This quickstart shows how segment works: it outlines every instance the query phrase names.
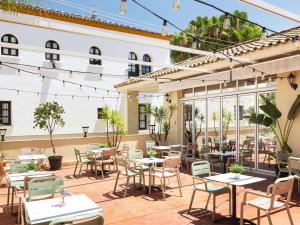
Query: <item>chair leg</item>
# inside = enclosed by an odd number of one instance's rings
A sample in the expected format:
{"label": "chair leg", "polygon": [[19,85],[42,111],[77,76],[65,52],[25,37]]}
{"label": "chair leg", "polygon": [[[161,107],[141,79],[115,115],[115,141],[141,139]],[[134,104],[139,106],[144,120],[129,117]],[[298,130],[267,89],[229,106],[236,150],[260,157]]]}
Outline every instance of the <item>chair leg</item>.
{"label": "chair leg", "polygon": [[278,171],[277,180],[279,178],[281,173],[280,168],[279,169],[279,173]]}
{"label": "chair leg", "polygon": [[78,160],[76,163],[76,164],[73,175],[74,177],[76,174],[78,164]]}
{"label": "chair leg", "polygon": [[143,189],[145,193],[145,176],[144,171],[142,175],[143,183]]}
{"label": "chair leg", "polygon": [[115,193],[118,181],[120,173],[118,172],[116,179],[116,181],[114,187],[113,193]]}
{"label": "chair leg", "polygon": [[136,188],[135,181],[135,176],[133,176],[133,184],[134,190]]}
{"label": "chair leg", "polygon": [[261,209],[257,208],[257,225],[260,225],[260,210]]}
{"label": "chair leg", "polygon": [[20,218],[21,216],[21,225],[24,225],[25,223],[24,218],[24,214],[23,207],[21,207]]}
{"label": "chair leg", "polygon": [[294,225],[291,214],[289,208],[290,207],[286,204],[287,213],[289,218],[290,222],[291,225]]}
{"label": "chair leg", "polygon": [[[300,180],[299,179],[297,180],[298,184],[297,187],[298,185],[298,193],[300,193]],[[1,185],[1,181],[0,183]]]}
{"label": "chair leg", "polygon": [[182,193],[180,180],[179,173],[177,176],[178,185],[181,198],[182,197]]}
{"label": "chair leg", "polygon": [[191,198],[189,206],[188,212],[189,214],[192,207],[193,202],[196,190],[197,189],[193,189],[192,197]]}
{"label": "chair leg", "polygon": [[101,167],[101,171],[102,179],[104,179],[104,167]]}
{"label": "chair leg", "polygon": [[244,209],[244,205],[245,204],[241,203],[240,216],[240,225],[241,225],[245,224],[243,222],[243,215]]}
{"label": "chair leg", "polygon": [[216,201],[216,197],[217,196],[213,195],[213,210],[212,219],[214,223],[215,221],[215,213]]}
{"label": "chair leg", "polygon": [[209,202],[211,195],[211,193],[209,193],[206,203],[205,208],[207,210]]}
{"label": "chair leg", "polygon": [[79,175],[81,175],[81,172],[83,164],[81,163],[79,170]]}
{"label": "chair leg", "polygon": [[19,224],[21,219],[21,215],[22,205],[21,206],[22,202],[22,200],[23,199],[19,198],[18,212],[17,223]]}
{"label": "chair leg", "polygon": [[231,211],[232,208],[230,207],[232,207],[231,194],[229,191],[229,215],[231,215],[232,211],[231,213],[232,209]]}
{"label": "chair leg", "polygon": [[269,224],[269,225],[273,225],[269,212],[267,212],[267,216]]}
{"label": "chair leg", "polygon": [[127,192],[129,181],[130,177],[128,176],[127,178],[126,185],[123,197],[125,197]]}
{"label": "chair leg", "polygon": [[163,197],[164,201],[165,199],[165,192],[164,187],[163,180],[161,177],[160,182],[161,180],[161,185]]}

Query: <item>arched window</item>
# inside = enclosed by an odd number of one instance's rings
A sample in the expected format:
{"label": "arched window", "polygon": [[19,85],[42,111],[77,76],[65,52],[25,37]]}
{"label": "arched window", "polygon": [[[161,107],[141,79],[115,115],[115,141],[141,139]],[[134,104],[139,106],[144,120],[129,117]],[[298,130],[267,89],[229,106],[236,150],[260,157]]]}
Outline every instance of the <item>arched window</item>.
{"label": "arched window", "polygon": [[[59,50],[60,49],[58,43],[52,40],[48,40],[50,41],[47,41],[45,47],[49,49]],[[60,59],[60,55],[55,53],[50,53],[46,52],[45,54],[45,58],[46,60],[50,60],[59,61]]]}
{"label": "arched window", "polygon": [[[133,64],[129,63],[128,66],[128,76],[139,76],[139,65],[137,64]],[[128,59],[131,60],[137,60],[137,56],[134,52],[130,52],[128,56]]]}
{"label": "arched window", "polygon": [[[89,54],[94,55],[99,55],[100,57],[101,53],[101,52],[99,48],[94,46],[90,48],[89,53]],[[91,65],[102,65],[101,59],[97,59],[90,58],[90,60],[89,61]]]}
{"label": "arched window", "polygon": [[[1,47],[1,54],[3,55],[14,56],[18,56],[19,54],[19,50],[16,48],[5,47]],[[1,41],[1,42],[5,43],[14,44],[16,44],[17,46],[18,42],[17,38],[13,35],[9,34],[6,34],[2,36]]]}
{"label": "arched window", "polygon": [[[142,65],[142,74],[146,74],[151,72],[152,70],[151,66],[146,65]],[[151,59],[149,55],[148,54],[144,54],[143,57],[143,61],[146,62],[151,62]]]}

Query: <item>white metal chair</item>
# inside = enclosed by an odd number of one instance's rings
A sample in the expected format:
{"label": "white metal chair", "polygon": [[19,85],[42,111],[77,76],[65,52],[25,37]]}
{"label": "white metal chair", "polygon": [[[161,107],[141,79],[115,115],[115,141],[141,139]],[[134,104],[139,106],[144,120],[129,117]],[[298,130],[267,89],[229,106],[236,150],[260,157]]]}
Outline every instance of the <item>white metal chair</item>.
{"label": "white metal chair", "polygon": [[[269,224],[272,225],[272,221],[270,215],[271,211],[284,207],[286,208],[287,212],[291,225],[294,225],[289,208],[289,203],[293,187],[294,180],[293,176],[286,177],[277,179],[274,183],[268,186],[267,193],[264,193],[252,190],[245,191],[243,200],[241,204],[241,213],[240,224],[243,225],[243,218],[244,206],[247,205],[257,208],[257,216],[258,220],[257,225],[260,225],[260,210],[265,211],[268,219]],[[286,202],[280,201],[275,200],[276,195],[286,195],[287,194]],[[247,201],[248,194],[251,194],[257,196],[257,198]]]}
{"label": "white metal chair", "polygon": [[280,178],[281,173],[289,173],[289,170],[287,166],[288,164],[288,158],[290,157],[290,153],[287,151],[277,151],[276,154],[276,160],[279,172],[278,173],[277,179]]}
{"label": "white metal chair", "polygon": [[104,223],[104,219],[101,213],[89,213],[87,214],[78,216],[70,217],[62,219],[57,219],[52,221],[49,225],[70,225],[74,224],[81,225],[103,225]]}
{"label": "white metal chair", "polygon": [[298,184],[297,187],[298,193],[300,193],[300,158],[294,157],[289,157],[288,160],[288,166],[289,172],[289,176],[293,174],[295,179],[297,179]]}
{"label": "white metal chair", "polygon": [[[193,185],[194,187],[188,211],[189,213],[191,210],[196,190],[197,191],[201,191],[209,193],[208,198],[205,207],[206,210],[208,206],[208,205],[211,195],[213,195],[213,212],[212,217],[214,222],[215,220],[216,197],[216,196],[224,194],[228,194],[229,198],[229,210],[231,210],[231,193],[230,189],[226,186],[216,185],[211,182],[206,180],[201,177],[204,176],[209,176],[218,174],[219,173],[211,172],[210,167],[210,163],[207,161],[196,161],[198,162],[193,162],[191,167],[193,180]],[[196,180],[200,181],[200,183],[198,182],[197,184]],[[228,213],[231,214],[231,212]]]}
{"label": "white metal chair", "polygon": [[150,176],[150,184],[153,180],[153,186],[154,184],[154,178],[157,177],[160,179],[161,186],[164,200],[165,200],[165,180],[166,178],[175,177],[177,178],[178,186],[179,186],[180,196],[182,196],[180,174],[179,167],[180,169],[180,160],[182,160],[178,157],[168,157],[164,160],[163,165],[163,167],[155,168],[151,171]]}

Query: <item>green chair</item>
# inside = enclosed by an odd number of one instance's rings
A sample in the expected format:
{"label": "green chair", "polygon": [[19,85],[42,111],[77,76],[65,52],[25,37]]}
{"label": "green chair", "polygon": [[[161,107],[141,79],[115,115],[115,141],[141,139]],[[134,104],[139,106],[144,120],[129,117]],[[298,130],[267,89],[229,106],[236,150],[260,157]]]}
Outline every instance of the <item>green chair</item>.
{"label": "green chair", "polygon": [[[128,157],[127,159],[129,163],[129,165],[133,163],[133,166],[137,169],[141,171],[141,173],[143,173],[147,171],[149,171],[149,166],[143,165],[144,164],[139,164],[134,161],[136,159],[142,159],[144,156],[144,154],[142,150],[136,149],[138,150],[130,150],[128,153]],[[140,174],[139,181],[141,184],[141,176]]]}
{"label": "green chair", "polygon": [[[62,178],[57,176],[49,176],[45,177],[42,177],[30,179],[27,185],[29,186],[23,188],[28,190],[27,191],[27,196],[21,201],[26,202],[28,202],[36,200],[40,200],[44,199],[53,198],[55,193],[64,186],[64,182]],[[27,214],[26,209],[25,212],[25,218],[26,222],[30,224],[30,221]],[[24,221],[23,210],[21,210],[21,216],[22,224],[24,224]]]}
{"label": "green chair", "polygon": [[117,186],[119,177],[121,175],[125,176],[127,178],[126,183],[126,185],[123,197],[125,197],[127,192],[129,181],[132,176],[134,183],[134,188],[135,186],[135,176],[141,176],[143,181],[143,188],[145,192],[145,179],[143,171],[139,168],[134,167],[130,167],[127,160],[123,157],[121,156],[117,156],[115,157],[115,161],[117,172],[117,176],[113,192],[114,194],[116,191]]}
{"label": "green chair", "polygon": [[49,225],[60,225],[64,224],[65,225],[69,224],[86,225],[103,225],[104,223],[104,219],[101,213],[89,213],[84,215],[78,216],[70,217],[62,219],[57,219],[51,222]]}
{"label": "green chair", "polygon": [[288,166],[288,158],[290,157],[290,153],[287,151],[277,151],[276,154],[276,160],[279,172],[278,171],[277,179],[280,178],[281,173],[289,173],[289,170],[287,166]]}
{"label": "green chair", "polygon": [[[210,163],[207,161],[195,161],[197,162],[193,162],[191,167],[193,180],[193,186],[194,186],[192,195],[188,211],[189,213],[191,210],[196,190],[197,191],[201,191],[209,193],[208,198],[205,207],[206,210],[211,196],[212,194],[213,196],[213,212],[212,216],[214,222],[215,220],[216,197],[216,196],[224,194],[228,194],[229,196],[229,210],[231,210],[231,192],[229,187],[226,186],[216,185],[212,183],[214,182],[208,181],[202,178],[204,176],[209,176],[218,174],[219,173],[211,172],[210,167]],[[201,181],[197,183],[196,184],[196,180]],[[231,214],[231,212],[228,213]]]}
{"label": "green chair", "polygon": [[146,149],[147,151],[151,150],[152,147],[156,146],[156,145],[155,141],[146,141],[145,145],[146,143]]}
{"label": "green chair", "polygon": [[300,158],[296,157],[289,157],[288,160],[288,166],[289,172],[289,176],[293,174],[295,179],[297,180],[298,184],[298,193],[300,193]]}

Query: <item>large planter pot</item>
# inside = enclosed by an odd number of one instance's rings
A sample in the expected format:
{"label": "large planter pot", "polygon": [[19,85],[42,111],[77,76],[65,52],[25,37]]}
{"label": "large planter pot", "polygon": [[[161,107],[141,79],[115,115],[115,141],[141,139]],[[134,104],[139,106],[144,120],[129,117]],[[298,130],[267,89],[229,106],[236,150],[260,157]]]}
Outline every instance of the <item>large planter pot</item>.
{"label": "large planter pot", "polygon": [[56,156],[49,156],[48,158],[50,166],[50,170],[57,170],[61,169],[62,164],[62,160],[63,156],[58,156],[54,155]]}

